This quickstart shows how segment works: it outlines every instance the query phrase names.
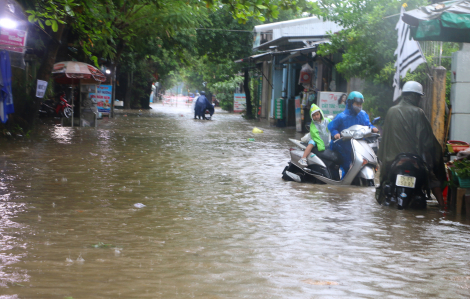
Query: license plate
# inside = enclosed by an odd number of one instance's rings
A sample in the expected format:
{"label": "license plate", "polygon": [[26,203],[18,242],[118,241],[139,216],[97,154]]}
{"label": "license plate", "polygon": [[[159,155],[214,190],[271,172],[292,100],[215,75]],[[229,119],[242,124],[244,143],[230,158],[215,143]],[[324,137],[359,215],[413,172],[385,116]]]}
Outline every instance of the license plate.
{"label": "license plate", "polygon": [[404,187],[409,188],[414,188],[416,183],[416,178],[411,176],[397,175],[396,182],[396,186]]}

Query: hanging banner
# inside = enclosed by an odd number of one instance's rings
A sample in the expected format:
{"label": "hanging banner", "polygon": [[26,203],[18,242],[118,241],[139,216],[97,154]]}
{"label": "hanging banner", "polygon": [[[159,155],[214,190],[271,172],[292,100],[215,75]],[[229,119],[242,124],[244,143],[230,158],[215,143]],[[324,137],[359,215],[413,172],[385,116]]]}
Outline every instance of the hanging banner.
{"label": "hanging banner", "polygon": [[235,93],[234,96],[234,108],[233,112],[238,113],[242,112],[246,110],[246,95],[241,93]]}
{"label": "hanging banner", "polygon": [[0,49],[4,49],[13,52],[24,53],[25,49],[26,39],[26,35],[27,35],[26,31],[16,29],[12,29],[4,28],[0,27]]}
{"label": "hanging banner", "polygon": [[36,97],[41,98],[43,98],[47,88],[48,84],[48,82],[47,81],[39,80],[38,78],[37,82]]}
{"label": "hanging banner", "polygon": [[318,105],[323,112],[324,116],[333,116],[333,117],[340,113],[344,111],[346,107],[344,102],[340,102],[341,97],[347,93],[341,92],[319,92],[318,101]]}

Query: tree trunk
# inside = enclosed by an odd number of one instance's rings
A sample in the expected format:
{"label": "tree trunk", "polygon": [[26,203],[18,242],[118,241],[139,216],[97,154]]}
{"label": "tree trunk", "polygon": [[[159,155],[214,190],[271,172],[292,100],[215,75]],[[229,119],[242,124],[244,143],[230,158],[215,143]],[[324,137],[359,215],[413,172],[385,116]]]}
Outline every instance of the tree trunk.
{"label": "tree trunk", "polygon": [[[44,56],[43,60],[37,72],[36,79],[43,80],[47,82],[49,81],[53,67],[56,61],[56,57],[59,49],[61,45],[61,42],[64,31],[66,25],[64,24],[58,23],[58,31],[50,33],[52,38],[49,42],[46,48],[46,52]],[[31,128],[38,115],[37,111],[39,110],[41,101],[36,97],[36,89],[35,87],[31,89],[31,98],[36,100],[34,102],[30,107],[25,113],[26,119],[30,121],[29,125]]]}
{"label": "tree trunk", "polygon": [[132,72],[128,72],[127,76],[128,78],[127,83],[127,87],[124,102],[124,108],[126,109],[130,109],[131,107],[132,89]]}
{"label": "tree trunk", "polygon": [[249,82],[250,82],[249,73],[248,69],[245,69],[244,74],[244,87],[246,99],[246,117],[247,119],[251,119],[253,118],[252,111],[253,110],[252,107],[251,95],[250,91]]}

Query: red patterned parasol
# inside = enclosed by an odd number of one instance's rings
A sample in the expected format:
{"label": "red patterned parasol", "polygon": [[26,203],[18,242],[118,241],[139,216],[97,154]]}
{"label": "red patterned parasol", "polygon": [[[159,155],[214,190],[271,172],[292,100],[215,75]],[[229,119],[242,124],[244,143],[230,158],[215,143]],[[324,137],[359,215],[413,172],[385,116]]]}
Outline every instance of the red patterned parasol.
{"label": "red patterned parasol", "polygon": [[101,83],[106,81],[106,76],[97,68],[91,65],[82,62],[70,61],[66,61],[64,62],[59,62],[54,65],[52,73],[56,82],[60,84],[76,84],[82,79],[94,81],[97,83]]}

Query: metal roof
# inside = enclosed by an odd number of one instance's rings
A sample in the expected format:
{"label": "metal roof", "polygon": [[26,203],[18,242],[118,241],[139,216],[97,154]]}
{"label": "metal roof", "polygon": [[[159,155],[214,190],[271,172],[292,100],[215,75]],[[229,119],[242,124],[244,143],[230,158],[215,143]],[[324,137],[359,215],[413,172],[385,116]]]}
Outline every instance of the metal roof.
{"label": "metal roof", "polygon": [[254,62],[258,63],[258,62],[270,60],[273,56],[286,55],[290,55],[283,59],[284,60],[289,59],[298,56],[307,54],[313,52],[315,52],[319,44],[329,43],[329,40],[326,39],[312,43],[309,47],[298,48],[281,51],[272,51],[255,55],[234,61],[237,63],[246,62]]}

